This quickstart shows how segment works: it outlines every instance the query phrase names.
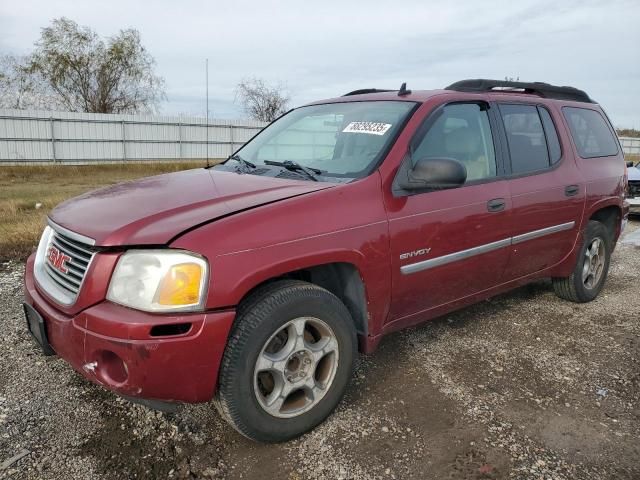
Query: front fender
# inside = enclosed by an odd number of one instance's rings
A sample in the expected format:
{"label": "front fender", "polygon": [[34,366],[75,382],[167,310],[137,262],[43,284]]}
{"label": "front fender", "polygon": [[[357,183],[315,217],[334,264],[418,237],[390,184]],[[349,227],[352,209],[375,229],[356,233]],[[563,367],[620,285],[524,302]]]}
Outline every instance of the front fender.
{"label": "front fender", "polygon": [[347,263],[356,267],[364,283],[367,294],[368,328],[369,334],[376,334],[388,312],[391,294],[390,256],[388,234],[388,222],[381,196],[380,176],[376,173],[362,180],[271,204],[233,215],[196,229],[178,238],[171,246],[198,252],[209,260],[211,271],[206,307],[213,310],[237,305],[253,288],[270,279],[280,277],[288,273],[311,267],[333,263]]}
{"label": "front fender", "polygon": [[[237,305],[247,293],[260,284],[270,279],[280,277],[288,273],[308,268],[331,263],[346,263],[354,265],[359,272],[364,281],[363,269],[366,269],[364,255],[359,251],[340,249],[328,249],[311,253],[307,252],[300,252],[297,256],[290,250],[296,250],[296,246],[288,245],[286,256],[281,256],[276,248],[262,249],[249,252],[242,252],[222,256],[215,261],[215,272],[221,274],[224,279],[224,286],[214,280],[211,298],[216,304]],[[266,258],[270,259],[265,262]]]}
{"label": "front fender", "polygon": [[380,332],[389,308],[391,286],[389,273],[390,269],[386,221],[341,231],[251,250],[245,250],[218,256],[212,262],[212,273],[207,304],[209,308],[219,308],[237,305],[254,288],[267,280],[280,277],[288,273],[312,267],[333,263],[345,263],[353,265],[359,273],[364,284],[369,316],[368,329],[370,335],[375,335]]}
{"label": "front fender", "polygon": [[308,268],[333,263],[344,263],[353,265],[359,273],[365,287],[367,303],[369,335],[376,335],[380,332],[389,309],[391,287],[390,272],[390,261],[387,236],[387,223],[383,221],[317,236],[313,236],[260,248],[240,250],[235,252],[221,254],[209,259],[211,270],[206,307],[211,310],[237,306],[251,290],[267,280],[280,277],[286,274]]}

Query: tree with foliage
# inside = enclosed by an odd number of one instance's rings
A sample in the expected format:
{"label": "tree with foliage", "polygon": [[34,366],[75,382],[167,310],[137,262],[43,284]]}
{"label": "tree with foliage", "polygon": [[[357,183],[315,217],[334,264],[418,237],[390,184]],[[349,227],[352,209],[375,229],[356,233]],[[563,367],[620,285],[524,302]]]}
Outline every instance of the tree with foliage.
{"label": "tree with foliage", "polygon": [[284,86],[280,84],[276,85],[268,85],[262,79],[256,78],[249,78],[242,81],[237,85],[236,92],[236,100],[240,102],[246,114],[251,118],[259,121],[270,122],[274,120],[287,111],[290,97]]}
{"label": "tree with foliage", "polygon": [[[122,30],[116,35],[103,40],[92,30],[66,18],[54,19],[50,26],[43,29],[34,51],[17,69],[30,86],[30,90],[41,99],[50,98],[48,109],[61,108],[74,112],[115,113],[155,112],[164,97],[164,80],[154,73],[155,60],[142,45],[139,32],[134,29]],[[17,108],[29,108],[16,103]],[[13,92],[17,91],[14,81]]]}

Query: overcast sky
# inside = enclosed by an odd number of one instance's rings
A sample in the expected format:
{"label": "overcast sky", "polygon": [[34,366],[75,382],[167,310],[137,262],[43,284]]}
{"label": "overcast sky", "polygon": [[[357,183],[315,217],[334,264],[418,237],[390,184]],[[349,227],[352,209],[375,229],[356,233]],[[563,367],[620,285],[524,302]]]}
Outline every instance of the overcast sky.
{"label": "overcast sky", "polygon": [[156,60],[158,73],[165,78],[168,101],[162,105],[162,114],[204,115],[204,58],[210,58],[210,108],[212,116],[230,118],[243,116],[234,100],[234,87],[244,77],[254,76],[288,85],[294,106],[365,87],[396,88],[405,80],[412,89],[441,88],[459,79],[519,77],[523,81],[543,81],[582,88],[605,107],[616,126],[640,128],[640,0],[479,2],[475,0],[437,1],[426,0],[380,1],[221,1],[157,0],[144,2],[131,0],[25,0],[0,2],[0,53],[28,54],[43,28],[54,17],[66,16],[107,36],[130,26],[141,32],[143,42]]}

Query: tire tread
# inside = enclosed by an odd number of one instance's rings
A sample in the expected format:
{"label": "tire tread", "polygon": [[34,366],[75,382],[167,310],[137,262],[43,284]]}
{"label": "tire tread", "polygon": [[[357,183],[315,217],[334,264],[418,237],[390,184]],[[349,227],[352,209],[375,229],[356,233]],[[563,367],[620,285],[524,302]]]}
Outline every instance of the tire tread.
{"label": "tire tread", "polygon": [[[610,260],[612,239],[611,232],[608,232],[606,226],[600,222],[594,220],[590,220],[585,229],[583,237],[583,243],[580,248],[580,252],[576,260],[576,264],[571,274],[567,277],[556,277],[552,278],[552,282],[555,294],[560,298],[576,303],[584,303],[593,300],[600,291],[606,279]],[[604,236],[605,250],[607,256],[605,268],[606,268],[602,278],[601,283],[595,296],[588,296],[583,292],[579,291],[577,283],[582,281],[581,274],[582,263],[581,262],[584,245],[590,241],[597,231],[604,229],[603,236]]]}
{"label": "tire tread", "polygon": [[[286,304],[292,293],[311,295],[320,295],[324,298],[329,298],[347,311],[343,303],[334,295],[325,289],[314,284],[298,280],[279,280],[267,284],[253,292],[239,305],[236,319],[229,336],[219,371],[218,390],[213,401],[223,418],[241,434],[249,439],[265,441],[263,438],[258,438],[248,425],[244,424],[237,405],[227,390],[229,385],[239,376],[238,370],[241,360],[241,352],[255,330],[271,308],[276,305]],[[355,344],[355,332],[351,343]]]}

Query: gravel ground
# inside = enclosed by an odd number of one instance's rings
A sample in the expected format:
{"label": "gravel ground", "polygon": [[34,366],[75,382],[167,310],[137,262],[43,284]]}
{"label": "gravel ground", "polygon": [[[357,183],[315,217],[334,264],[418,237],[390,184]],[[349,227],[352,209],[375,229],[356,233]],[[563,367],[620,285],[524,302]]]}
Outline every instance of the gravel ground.
{"label": "gravel ground", "polygon": [[[26,332],[20,306],[22,264],[0,264],[0,478],[25,479],[226,478],[233,479],[428,479],[520,478],[525,479],[640,479],[640,294],[640,245],[618,244],[605,290],[595,302],[579,305],[556,299],[548,281],[538,282],[425,325],[387,337],[375,355],[361,358],[346,398],[328,421],[300,439],[281,445],[259,445],[246,440],[225,424],[211,405],[186,406],[176,413],[163,414],[129,403],[82,379],[61,360],[41,356]],[[3,462],[20,453],[25,455],[3,470]],[[640,228],[637,222],[629,224],[627,234]]]}

